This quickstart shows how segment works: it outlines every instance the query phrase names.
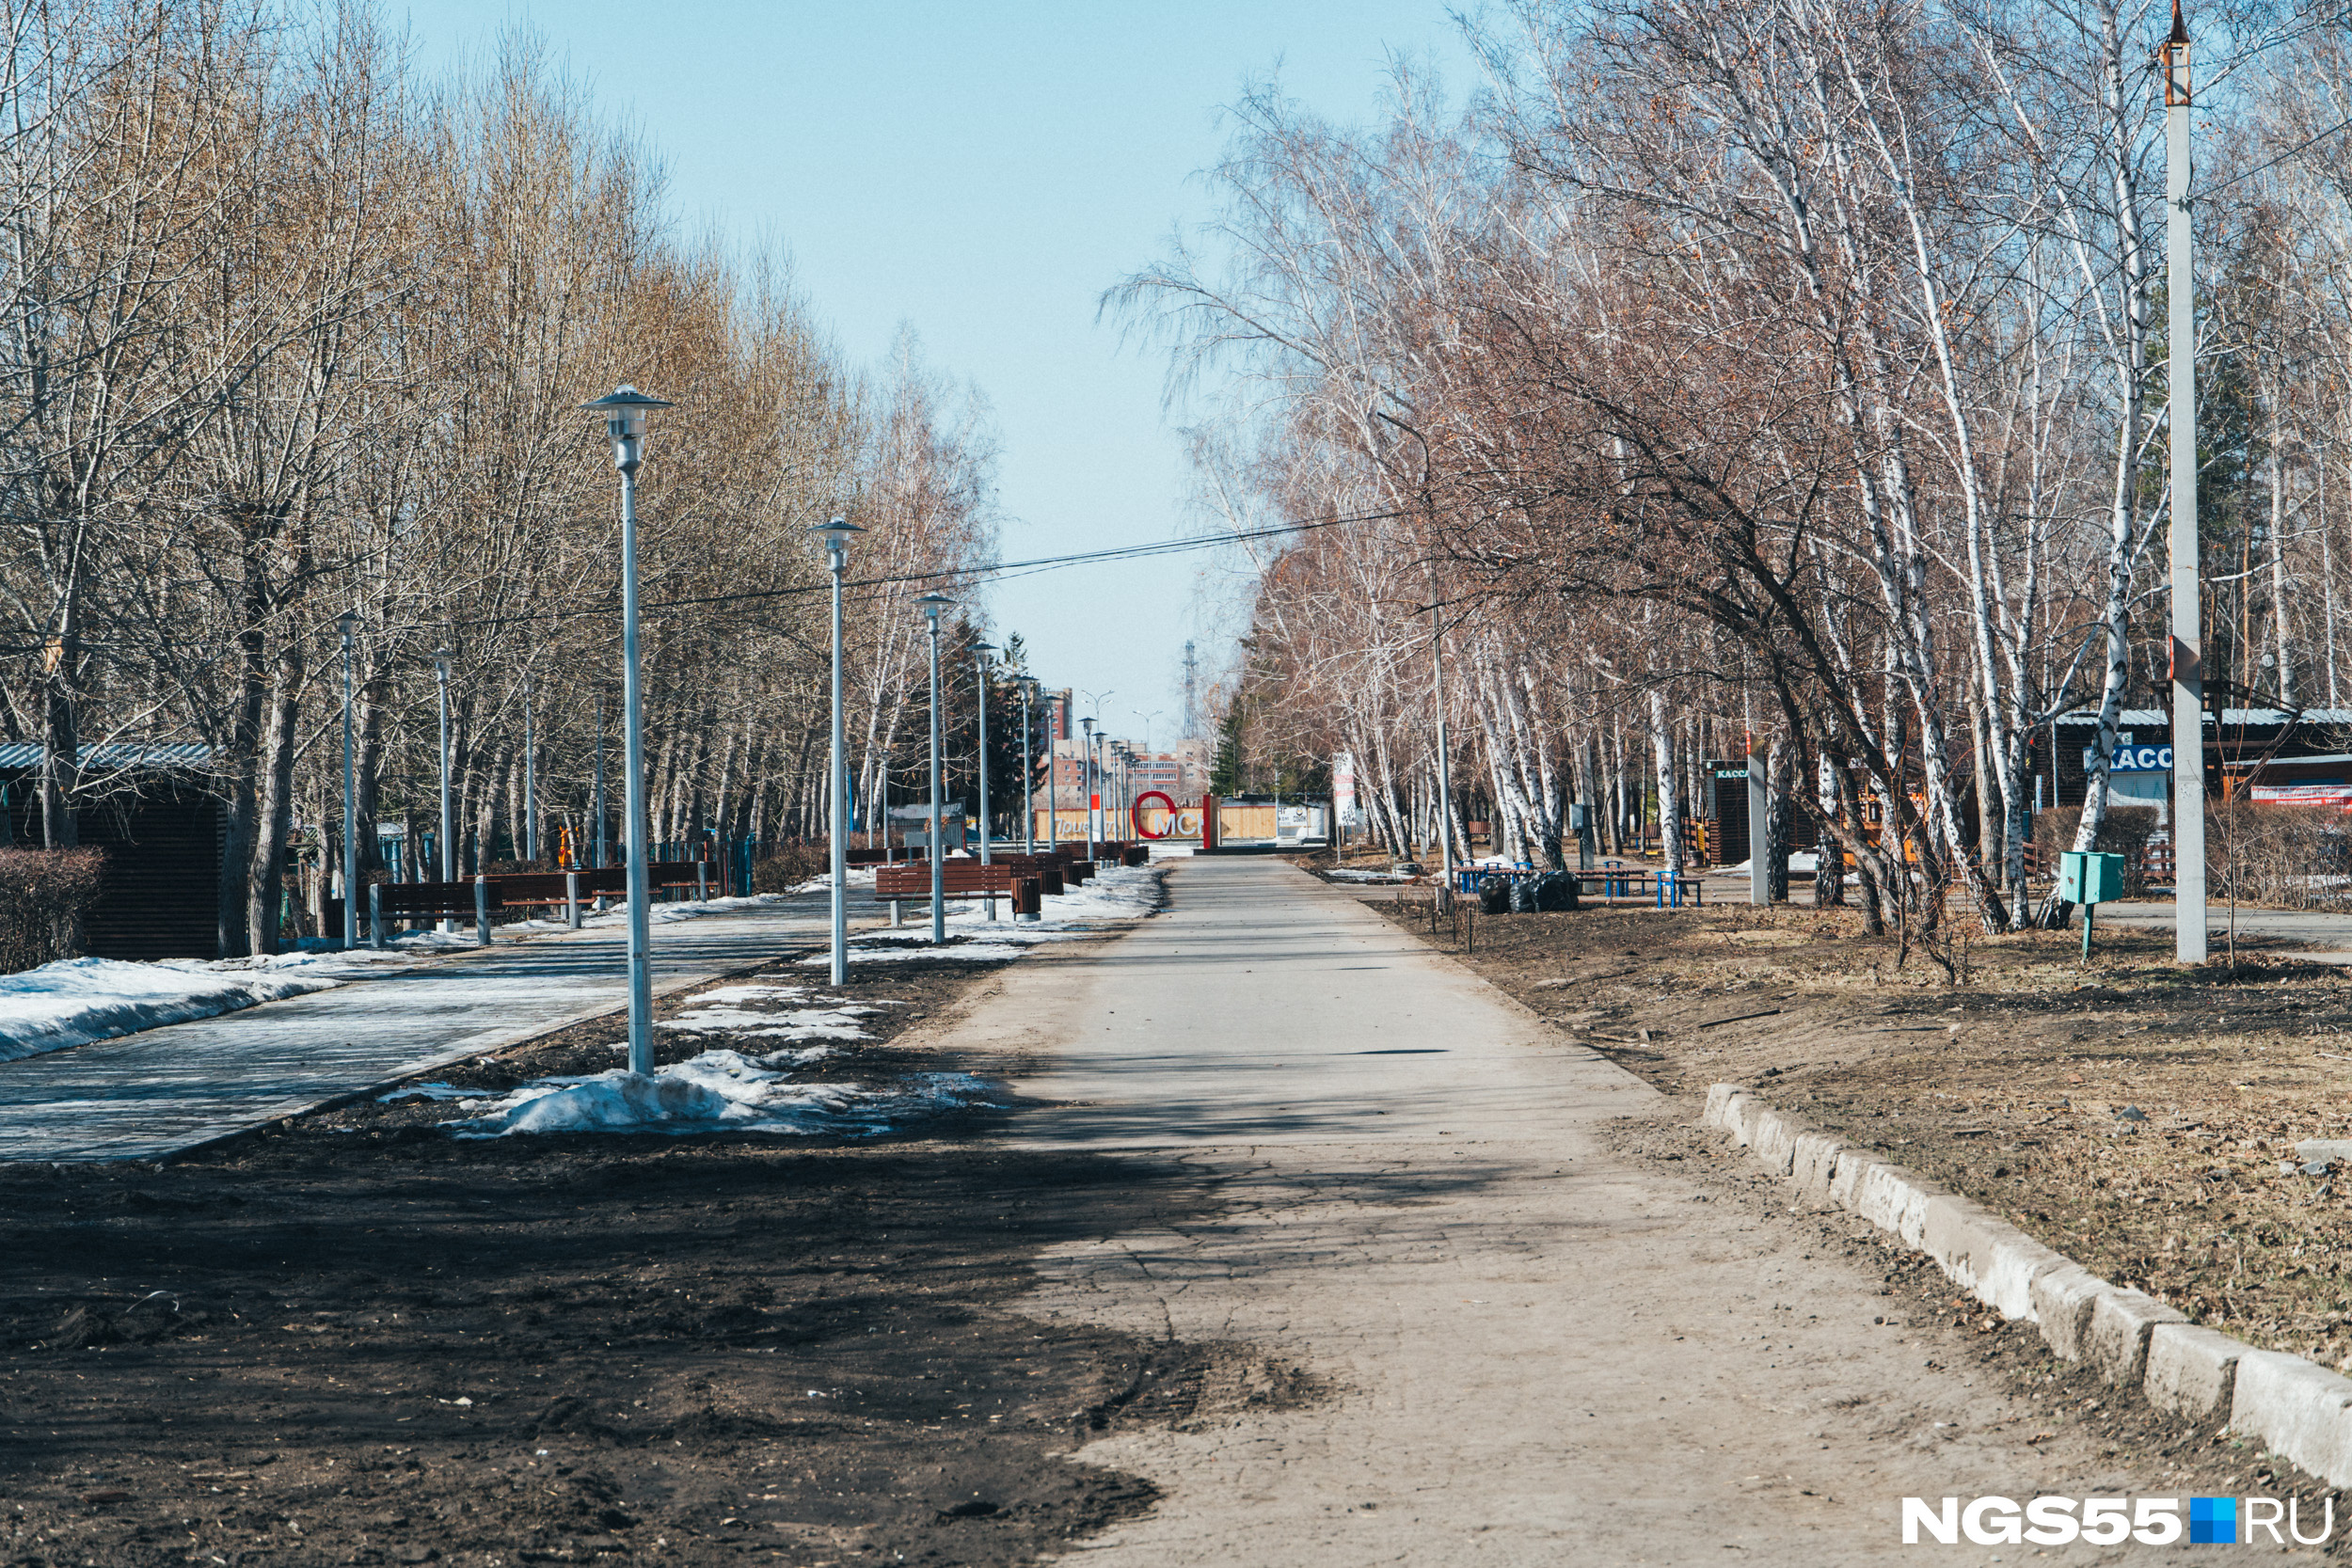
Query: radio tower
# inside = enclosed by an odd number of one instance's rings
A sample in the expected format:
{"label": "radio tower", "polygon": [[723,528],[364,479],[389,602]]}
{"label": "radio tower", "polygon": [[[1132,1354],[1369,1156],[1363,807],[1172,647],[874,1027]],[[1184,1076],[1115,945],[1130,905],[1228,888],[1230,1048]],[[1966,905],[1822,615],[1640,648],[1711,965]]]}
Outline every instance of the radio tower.
{"label": "radio tower", "polygon": [[1188,739],[1198,738],[1197,714],[1197,673],[1194,642],[1188,639],[1184,645],[1183,715],[1183,736]]}

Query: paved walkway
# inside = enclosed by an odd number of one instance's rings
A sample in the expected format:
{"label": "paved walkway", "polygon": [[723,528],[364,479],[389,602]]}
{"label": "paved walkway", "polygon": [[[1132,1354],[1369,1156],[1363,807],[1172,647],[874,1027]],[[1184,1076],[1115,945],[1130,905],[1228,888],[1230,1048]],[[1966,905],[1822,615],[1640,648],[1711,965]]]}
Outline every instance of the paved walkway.
{"label": "paved walkway", "polygon": [[[2305,956],[2318,962],[2352,964],[2352,912],[2241,909],[2235,912],[2235,927],[2240,937],[2268,938],[2301,943],[2311,949]],[[2175,907],[2169,899],[2106,903],[2098,906],[2098,925],[2119,924],[2174,929]],[[2208,906],[2208,942],[2210,953],[2221,954],[2231,927],[2232,916],[2226,904],[2217,903]]]}
{"label": "paved walkway", "polygon": [[[958,1042],[1041,1052],[1056,1065],[1019,1086],[1064,1105],[1023,1113],[1010,1135],[1031,1145],[1154,1152],[1219,1183],[1227,1206],[1208,1222],[1138,1230],[1050,1254],[1025,1311],[1155,1337],[1232,1343],[1317,1379],[1328,1395],[1287,1411],[1248,1402],[1244,1383],[1176,1430],[1141,1430],[1088,1445],[1087,1458],[1144,1474],[1164,1491],[1152,1512],[1078,1547],[1072,1558],[1133,1567],[1255,1563],[1298,1568],[1374,1564],[1883,1563],[1899,1558],[1901,1497],[2146,1492],[2070,1431],[2033,1446],[2029,1411],[1965,1370],[1938,1368],[1899,1320],[1867,1259],[1821,1258],[1810,1224],[1752,1214],[1669,1167],[1612,1153],[1596,1132],[1606,1119],[1662,1110],[1655,1094],[1335,890],[1277,862],[1199,858],[1170,877],[1170,911],[1107,946],[1036,956],[952,1030]],[[2070,1563],[2118,1560],[2079,1545],[2049,1554]]]}
{"label": "paved walkway", "polygon": [[[535,937],[247,1009],[0,1065],[0,1161],[151,1160],[316,1104],[625,1006],[626,928],[617,922],[612,927]],[[652,935],[657,995],[682,990],[823,938],[826,902],[817,895],[771,910],[656,924]]]}

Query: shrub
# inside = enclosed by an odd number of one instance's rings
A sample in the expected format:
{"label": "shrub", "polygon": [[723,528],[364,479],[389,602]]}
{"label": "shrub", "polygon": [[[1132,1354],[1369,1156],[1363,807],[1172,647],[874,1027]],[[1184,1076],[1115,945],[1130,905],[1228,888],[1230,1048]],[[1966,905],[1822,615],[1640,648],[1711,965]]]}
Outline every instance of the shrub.
{"label": "shrub", "polygon": [[85,924],[103,887],[104,854],[95,849],[0,849],[0,973],[15,973],[82,954]]}
{"label": "shrub", "polygon": [[[2117,853],[2123,857],[2124,896],[2138,897],[2145,892],[2144,865],[2146,846],[2158,826],[2159,814],[2153,806],[2110,806],[2104,817],[2093,847],[2096,852]],[[2073,849],[2081,816],[2080,806],[2044,810],[2035,820],[2036,855],[2046,875],[2056,876],[2058,854]]]}
{"label": "shrub", "polygon": [[756,894],[785,893],[801,883],[826,874],[830,867],[824,845],[787,844],[777,847],[755,860],[753,865],[753,892]]}
{"label": "shrub", "polygon": [[2347,877],[2347,818],[2344,812],[2331,808],[2252,803],[2242,799],[2217,803],[2208,810],[2206,838],[2209,899],[2296,908],[2340,906],[2352,897]]}

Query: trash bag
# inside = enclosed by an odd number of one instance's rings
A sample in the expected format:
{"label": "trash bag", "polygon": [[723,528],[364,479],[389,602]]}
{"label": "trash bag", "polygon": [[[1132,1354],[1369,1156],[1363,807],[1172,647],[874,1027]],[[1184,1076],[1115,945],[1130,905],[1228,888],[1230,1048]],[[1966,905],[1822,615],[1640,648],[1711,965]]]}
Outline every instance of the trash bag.
{"label": "trash bag", "polygon": [[1565,872],[1549,872],[1532,879],[1528,889],[1534,910],[1546,913],[1578,910],[1579,884],[1575,875]]}
{"label": "trash bag", "polygon": [[1512,909],[1512,890],[1508,879],[1489,878],[1482,882],[1478,890],[1480,912],[1490,914],[1509,913]]}
{"label": "trash bag", "polygon": [[1535,879],[1512,878],[1509,886],[1509,907],[1513,913],[1534,913],[1537,908],[1534,896]]}

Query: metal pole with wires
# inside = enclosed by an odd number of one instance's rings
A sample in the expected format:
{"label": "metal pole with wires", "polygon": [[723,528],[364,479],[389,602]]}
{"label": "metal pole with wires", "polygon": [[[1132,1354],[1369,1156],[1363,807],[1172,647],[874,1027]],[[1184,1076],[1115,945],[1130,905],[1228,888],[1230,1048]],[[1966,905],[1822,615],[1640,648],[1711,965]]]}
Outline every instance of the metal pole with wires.
{"label": "metal pole with wires", "polygon": [[2177,1],[2173,1],[2171,32],[2158,53],[2166,104],[2170,475],[2170,681],[2172,696],[2173,806],[2171,826],[2175,874],[2176,962],[2201,963],[2208,953],[2201,660],[2201,567],[2198,514],[2198,436],[2195,369],[2196,331],[2190,186],[2192,177],[2190,40]]}

